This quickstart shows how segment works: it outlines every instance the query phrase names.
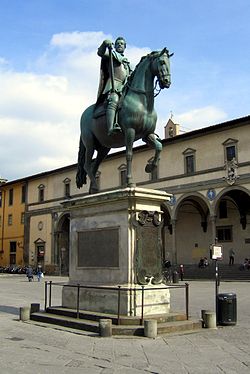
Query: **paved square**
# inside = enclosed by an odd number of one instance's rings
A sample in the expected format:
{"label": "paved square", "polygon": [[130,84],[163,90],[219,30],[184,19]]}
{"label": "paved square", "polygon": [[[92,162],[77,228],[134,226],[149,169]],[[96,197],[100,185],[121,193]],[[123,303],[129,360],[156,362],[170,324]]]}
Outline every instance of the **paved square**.
{"label": "paved square", "polygon": [[[238,374],[250,372],[250,346],[249,342],[250,330],[250,303],[249,290],[250,282],[222,282],[219,291],[221,293],[233,292],[237,294],[238,316],[236,326],[220,327],[216,330],[204,329],[197,333],[161,336],[154,340],[140,337],[127,338],[121,337],[101,338],[91,334],[78,333],[72,330],[68,331],[60,327],[55,328],[27,323],[19,321],[19,307],[36,303],[41,303],[42,309],[44,305],[44,282],[27,282],[25,275],[8,275],[0,274],[0,372],[6,374],[29,373],[44,374],[84,373],[93,374],[131,373],[198,374]],[[215,287],[214,282],[207,281],[201,282],[193,280],[190,284],[190,314],[194,317],[199,318],[201,309],[214,309],[215,299]],[[172,308],[177,311],[184,311],[184,290],[175,290],[172,295]],[[60,305],[61,292],[59,287],[53,291],[53,303]],[[61,281],[67,281],[67,278],[48,277],[44,280]]]}

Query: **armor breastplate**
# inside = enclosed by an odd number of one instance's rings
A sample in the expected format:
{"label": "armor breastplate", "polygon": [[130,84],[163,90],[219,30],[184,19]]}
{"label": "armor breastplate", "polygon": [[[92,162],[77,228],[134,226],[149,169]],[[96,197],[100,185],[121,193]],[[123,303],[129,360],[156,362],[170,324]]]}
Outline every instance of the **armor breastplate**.
{"label": "armor breastplate", "polygon": [[[119,63],[114,60],[114,87],[116,92],[119,93],[121,92],[124,85],[129,74],[129,68],[127,63]],[[104,94],[108,93],[112,88],[111,78],[109,78],[105,86],[103,93]]]}

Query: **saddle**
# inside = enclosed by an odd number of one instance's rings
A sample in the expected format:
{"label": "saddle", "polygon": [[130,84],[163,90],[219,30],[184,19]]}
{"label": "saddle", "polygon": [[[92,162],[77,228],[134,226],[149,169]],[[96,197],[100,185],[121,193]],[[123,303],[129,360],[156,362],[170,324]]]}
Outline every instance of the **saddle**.
{"label": "saddle", "polygon": [[[103,100],[101,96],[100,96],[95,105],[93,113],[93,118],[95,119],[100,117],[106,115],[106,111],[108,103],[107,98],[106,98]],[[126,84],[123,88],[123,89],[119,98],[119,101],[117,106],[116,115],[121,108],[122,104],[127,92],[127,86]]]}
{"label": "saddle", "polygon": [[95,118],[95,119],[100,117],[106,115],[107,104],[107,100],[103,101],[105,102],[96,103],[93,113],[93,118]]}

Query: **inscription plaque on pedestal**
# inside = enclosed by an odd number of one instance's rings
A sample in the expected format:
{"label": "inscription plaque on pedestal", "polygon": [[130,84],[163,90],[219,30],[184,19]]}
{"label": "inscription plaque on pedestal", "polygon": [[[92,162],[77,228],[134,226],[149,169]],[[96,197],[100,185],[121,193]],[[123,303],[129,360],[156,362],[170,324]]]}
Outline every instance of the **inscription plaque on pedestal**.
{"label": "inscription plaque on pedestal", "polygon": [[162,282],[162,254],[161,231],[161,223],[159,219],[159,213],[155,212],[141,211],[138,217],[138,222],[136,231],[137,239],[136,264],[137,282],[140,284],[147,284],[151,281],[153,285],[154,284],[158,284]]}
{"label": "inscription plaque on pedestal", "polygon": [[103,229],[94,229],[78,232],[78,256],[77,267],[119,267],[119,228],[107,228]]}

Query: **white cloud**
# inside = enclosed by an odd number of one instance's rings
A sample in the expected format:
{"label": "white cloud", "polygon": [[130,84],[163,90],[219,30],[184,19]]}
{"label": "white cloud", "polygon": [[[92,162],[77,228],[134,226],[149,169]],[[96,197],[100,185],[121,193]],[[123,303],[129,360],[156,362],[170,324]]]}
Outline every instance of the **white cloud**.
{"label": "white cloud", "polygon": [[[76,162],[80,132],[79,122],[82,111],[95,101],[99,77],[100,60],[96,52],[98,47],[104,39],[113,39],[111,35],[106,35],[102,32],[77,32],[61,33],[52,36],[49,47],[44,52],[42,56],[37,56],[37,60],[29,67],[29,71],[15,71],[15,67],[9,67],[4,57],[0,57],[0,156],[1,161],[0,168],[0,174],[10,180],[68,165]],[[149,52],[147,48],[142,49],[127,45],[126,55],[134,66],[139,62],[141,56]]]}
{"label": "white cloud", "polygon": [[0,56],[0,68],[3,67],[7,66],[8,65],[8,61],[4,58]]}
{"label": "white cloud", "polygon": [[[28,71],[16,71],[14,67],[10,67],[4,57],[0,57],[0,161],[0,175],[10,180],[22,177],[68,165],[76,162],[80,132],[79,122],[82,111],[95,101],[99,77],[100,60],[96,52],[98,47],[104,39],[113,39],[113,37],[102,32],[80,32],[76,31],[71,33],[61,33],[53,35],[48,47],[41,56],[37,56],[37,60],[30,65]],[[164,90],[155,101],[158,119],[156,132],[163,137],[163,128],[167,121],[171,110],[175,109],[173,120],[181,125],[186,131],[214,124],[227,119],[227,114],[216,106],[207,106],[185,111],[180,110],[187,101],[177,89],[173,90]],[[128,44],[126,54],[133,67],[139,62],[142,56],[150,52],[149,48],[139,48]],[[190,96],[188,102],[194,100],[193,91],[189,88]]]}
{"label": "white cloud", "polygon": [[79,48],[83,50],[86,49],[90,49],[88,48],[94,49],[101,44],[104,39],[112,39],[111,35],[104,34],[103,32],[83,32],[76,31],[72,32],[64,32],[53,35],[51,39],[50,44],[52,46],[63,48],[73,47],[74,48]]}
{"label": "white cloud", "polygon": [[206,107],[194,109],[190,111],[179,114],[175,114],[173,117],[173,121],[180,124],[181,128],[185,130],[193,130],[204,127],[212,125],[223,121],[227,119],[227,114],[222,110],[214,106],[206,106]]}

